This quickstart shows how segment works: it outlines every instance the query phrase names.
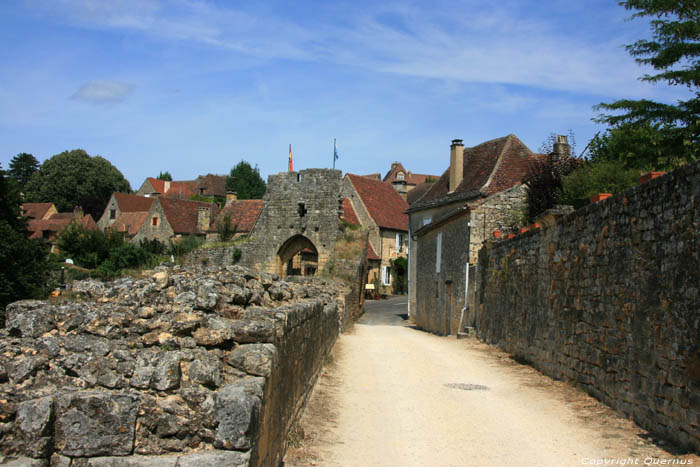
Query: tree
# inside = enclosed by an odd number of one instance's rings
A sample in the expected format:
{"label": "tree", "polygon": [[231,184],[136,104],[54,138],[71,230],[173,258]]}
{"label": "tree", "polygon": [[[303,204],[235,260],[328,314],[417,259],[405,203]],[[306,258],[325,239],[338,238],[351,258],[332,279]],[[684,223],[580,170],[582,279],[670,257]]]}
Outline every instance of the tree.
{"label": "tree", "polygon": [[167,171],[163,172],[160,172],[157,178],[159,180],[172,181],[172,177],[170,173]]}
{"label": "tree", "polygon": [[618,160],[596,162],[584,161],[582,165],[567,175],[562,177],[561,186],[557,194],[558,204],[571,205],[578,209],[588,204],[591,196],[601,193],[610,193],[614,194],[636,185],[640,174],[639,170],[625,167],[624,163]]}
{"label": "tree", "polygon": [[25,196],[28,201],[39,202],[53,202],[59,211],[70,211],[76,206],[81,206],[85,212],[90,214],[96,219],[100,217],[110,197],[113,192],[131,192],[129,183],[118,169],[101,156],[90,157],[83,149],[76,149],[58,154],[45,161],[40,168],[31,178],[27,184]]}
{"label": "tree", "polygon": [[265,193],[266,185],[260,175],[257,165],[253,168],[247,161],[243,160],[232,168],[226,182],[226,190],[236,192],[239,199],[261,199]]}
{"label": "tree", "polygon": [[4,320],[4,309],[7,304],[20,299],[45,297],[48,291],[49,272],[48,249],[40,240],[31,240],[27,238],[26,221],[20,214],[20,197],[15,180],[7,176],[6,172],[0,166],[0,240],[0,262],[1,266],[0,271],[0,326]]}
{"label": "tree", "polygon": [[[629,133],[648,158],[651,153],[660,153],[664,156],[635,162],[631,165],[669,169],[698,159],[700,154],[700,6],[697,0],[627,0],[619,3],[627,9],[635,11],[632,18],[651,17],[652,40],[640,40],[626,47],[637,63],[651,65],[658,73],[639,78],[650,83],[667,82],[670,86],[686,86],[693,96],[686,100],[680,100],[675,104],[665,104],[644,99],[638,100],[623,99],[610,103],[601,103],[594,109],[616,112],[596,117],[596,121],[609,124],[612,130],[620,130],[612,138],[625,136]],[[628,153],[625,163],[630,166]]]}
{"label": "tree", "polygon": [[26,153],[20,153],[13,158],[9,165],[9,175],[16,180],[21,190],[23,189],[30,178],[39,168],[39,163],[33,155]]}

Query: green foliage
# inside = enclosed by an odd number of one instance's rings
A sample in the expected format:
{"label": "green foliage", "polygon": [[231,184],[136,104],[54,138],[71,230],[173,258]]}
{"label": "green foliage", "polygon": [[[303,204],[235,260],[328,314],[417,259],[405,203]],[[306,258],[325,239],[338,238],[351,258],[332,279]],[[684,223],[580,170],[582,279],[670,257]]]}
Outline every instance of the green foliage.
{"label": "green foliage", "polygon": [[[602,141],[609,143],[616,143],[615,139],[632,139],[642,147],[632,149],[640,152],[640,160],[630,163],[629,148],[623,156],[627,167],[663,168],[668,169],[700,159],[700,8],[695,0],[628,0],[619,3],[627,9],[634,11],[633,18],[648,17],[653,18],[650,23],[653,34],[652,40],[640,40],[626,47],[638,63],[652,66],[658,73],[644,76],[640,80],[654,83],[665,82],[672,86],[680,85],[688,88],[692,97],[674,104],[666,104],[645,100],[622,99],[611,103],[600,103],[595,109],[614,112],[601,115],[595,120],[607,124],[623,134],[610,135],[613,141]],[[615,150],[610,150],[606,157],[615,157]]]}
{"label": "green foliage", "polygon": [[232,168],[226,182],[226,190],[236,192],[239,199],[261,199],[265,192],[267,186],[260,175],[257,165],[254,168],[247,162],[243,160]]}
{"label": "green foliage", "polygon": [[148,239],[144,239],[139,243],[139,247],[148,252],[154,255],[163,255],[167,253],[167,246],[158,240],[156,239],[146,240]]}
{"label": "green foliage", "polygon": [[159,180],[171,181],[173,180],[171,174],[167,171],[163,172],[160,172],[157,178]]}
{"label": "green foliage", "polygon": [[238,224],[232,225],[231,221],[232,219],[232,215],[230,211],[226,211],[222,216],[220,216],[216,223],[216,226],[219,237],[219,241],[226,242],[232,239],[235,235],[237,231]]}
{"label": "green foliage", "polygon": [[395,294],[403,294],[407,292],[408,263],[408,258],[404,257],[399,257],[391,261],[390,261],[393,271],[393,290]]}
{"label": "green foliage", "polygon": [[626,168],[621,161],[604,161],[595,163],[587,162],[562,179],[562,187],[558,194],[559,204],[567,204],[579,208],[588,204],[590,197],[600,193],[616,193],[636,185],[640,172],[639,170]]}
{"label": "green foliage", "polygon": [[39,240],[31,240],[27,239],[26,220],[20,216],[20,198],[15,180],[7,177],[6,172],[0,168],[0,313],[7,304],[20,299],[35,298],[45,298],[49,290],[49,275],[52,268],[48,260],[48,248]]}
{"label": "green foliage", "polygon": [[168,254],[175,256],[181,256],[186,254],[200,247],[204,243],[204,239],[195,235],[190,235],[183,238],[176,242],[171,241],[168,251]]}
{"label": "green foliage", "polygon": [[239,248],[235,248],[233,251],[232,258],[234,263],[237,263],[240,259],[242,255],[242,251]]}
{"label": "green foliage", "polygon": [[511,224],[515,225],[517,223],[521,224],[534,222],[534,220],[547,210],[561,203],[558,198],[562,185],[562,178],[580,165],[580,160],[572,158],[556,161],[552,161],[550,157],[533,160],[529,165],[526,186],[527,184],[527,204],[526,213],[522,216],[517,213],[520,218],[516,219]]}
{"label": "green foliage", "polygon": [[76,206],[81,206],[86,214],[90,214],[96,219],[100,217],[112,193],[117,191],[122,192],[131,192],[130,186],[119,170],[105,159],[99,156],[90,157],[84,150],[78,149],[58,154],[45,161],[37,172],[33,174],[26,186],[25,196],[27,201],[38,202],[53,202],[59,211],[70,211]]}
{"label": "green foliage", "polygon": [[214,203],[218,204],[221,209],[225,203],[225,199],[213,196],[208,196],[196,194],[190,196],[190,200],[205,202],[210,203]]}
{"label": "green foliage", "polygon": [[22,190],[30,178],[39,168],[39,163],[33,155],[26,153],[20,153],[12,159],[9,165],[9,176],[16,180],[20,188]]}

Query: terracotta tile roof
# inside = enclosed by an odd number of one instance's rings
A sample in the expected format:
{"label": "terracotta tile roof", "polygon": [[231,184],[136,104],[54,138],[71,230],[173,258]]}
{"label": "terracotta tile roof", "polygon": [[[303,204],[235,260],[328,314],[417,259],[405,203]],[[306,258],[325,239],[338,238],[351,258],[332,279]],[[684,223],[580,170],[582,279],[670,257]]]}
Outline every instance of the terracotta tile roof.
{"label": "terracotta tile roof", "polygon": [[408,230],[408,217],[406,213],[408,205],[393,187],[388,183],[351,174],[345,175],[348,177],[373,220],[382,228],[406,231]]}
{"label": "terracotta tile roof", "polygon": [[463,179],[459,186],[452,192],[448,193],[449,175],[449,167],[425,194],[411,206],[411,210],[424,208],[458,200],[494,194],[524,182],[527,175],[529,162],[535,156],[529,148],[514,135],[510,135],[485,142],[471,148],[464,148]]}
{"label": "terracotta tile roof", "polygon": [[[202,194],[206,196],[211,196],[226,197],[226,176],[209,174],[205,176],[198,178],[197,190],[197,194]],[[204,189],[204,193],[200,193],[202,189]]]}
{"label": "terracotta tile roof", "polygon": [[53,205],[53,203],[25,203],[21,205],[22,212],[25,216],[31,219],[41,220],[47,212]]}
{"label": "terracotta tile roof", "polygon": [[111,226],[112,229],[118,232],[124,232],[131,236],[136,235],[138,231],[146,221],[148,213],[146,210],[141,212],[125,212],[121,213]]}
{"label": "terracotta tile roof", "polygon": [[[43,232],[47,231],[51,233],[50,238],[55,238],[67,228],[74,219],[73,213],[60,213],[53,215],[49,220],[41,220],[37,219],[31,220],[28,223],[29,238],[43,238]],[[83,216],[80,220],[81,226],[89,230],[98,230],[97,225],[91,215],[88,214]]]}
{"label": "terracotta tile roof", "polygon": [[360,225],[359,219],[357,217],[355,211],[349,198],[344,198],[343,203],[343,219],[347,222],[352,225]]}
{"label": "terracotta tile roof", "polygon": [[377,255],[372,246],[371,243],[368,242],[368,260],[381,261],[381,258]]}
{"label": "terracotta tile roof", "polygon": [[196,181],[174,181],[170,183],[170,188],[162,195],[170,198],[185,199],[189,199],[192,195],[199,194]]}
{"label": "terracotta tile roof", "polygon": [[75,217],[73,212],[65,212],[63,213],[57,213],[50,217],[50,220],[71,220]]}
{"label": "terracotta tile roof", "polygon": [[[436,180],[440,177],[439,176],[426,174],[416,174],[406,170],[400,162],[395,162],[382,180],[390,183],[397,182],[406,182],[407,184],[416,185],[423,183],[429,178]],[[398,180],[398,173],[400,172],[404,173],[404,180]]]}
{"label": "terracotta tile roof", "polygon": [[[242,232],[247,233],[251,232],[263,208],[263,200],[259,200],[237,200],[231,201],[224,206],[216,220],[218,221],[227,213],[231,213],[231,225],[237,225],[237,232]],[[211,228],[215,228],[215,224],[213,224]]]}
{"label": "terracotta tile roof", "polygon": [[157,193],[164,194],[165,188],[165,180],[161,180],[156,178],[148,177],[147,179],[151,184],[153,188]]}
{"label": "terracotta tile roof", "polygon": [[381,181],[382,180],[381,175],[381,173],[376,173],[372,174],[362,175],[362,177],[372,179]]}
{"label": "terracotta tile roof", "polygon": [[171,227],[176,234],[202,234],[209,230],[209,225],[203,230],[199,229],[198,221],[199,217],[199,208],[211,208],[211,214],[210,219],[214,220],[218,214],[219,210],[218,206],[214,203],[210,203],[178,199],[166,197],[160,197],[156,199],[160,205]]}
{"label": "terracotta tile roof", "polygon": [[121,213],[128,212],[145,212],[149,211],[155,198],[116,192],[112,194],[115,197]]}
{"label": "terracotta tile roof", "polygon": [[432,186],[435,183],[433,182],[429,183],[424,183],[418,184],[414,189],[407,191],[407,201],[410,206],[412,204],[421,198]]}

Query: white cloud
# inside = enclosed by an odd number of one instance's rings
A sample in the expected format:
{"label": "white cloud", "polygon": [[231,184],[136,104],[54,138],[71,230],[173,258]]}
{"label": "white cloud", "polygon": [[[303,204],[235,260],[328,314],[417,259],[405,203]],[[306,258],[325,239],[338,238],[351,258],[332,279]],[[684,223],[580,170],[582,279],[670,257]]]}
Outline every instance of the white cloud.
{"label": "white cloud", "polygon": [[129,84],[110,80],[101,80],[88,82],[82,85],[71,97],[72,99],[81,100],[99,103],[103,103],[118,102],[123,100],[133,91],[133,86]]}

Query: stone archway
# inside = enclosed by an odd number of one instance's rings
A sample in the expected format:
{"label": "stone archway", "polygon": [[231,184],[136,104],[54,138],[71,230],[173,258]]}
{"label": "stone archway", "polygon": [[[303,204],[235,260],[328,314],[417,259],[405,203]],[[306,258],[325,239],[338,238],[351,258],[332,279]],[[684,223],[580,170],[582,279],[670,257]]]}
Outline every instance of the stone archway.
{"label": "stone archway", "polygon": [[317,272],[318,266],[318,251],[313,242],[303,235],[295,235],[284,242],[277,252],[277,272],[280,276],[284,277],[292,275],[300,275],[304,276],[313,275]]}

